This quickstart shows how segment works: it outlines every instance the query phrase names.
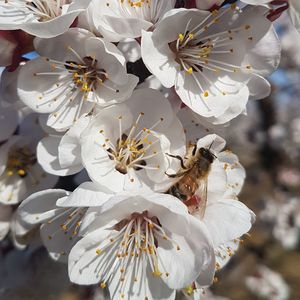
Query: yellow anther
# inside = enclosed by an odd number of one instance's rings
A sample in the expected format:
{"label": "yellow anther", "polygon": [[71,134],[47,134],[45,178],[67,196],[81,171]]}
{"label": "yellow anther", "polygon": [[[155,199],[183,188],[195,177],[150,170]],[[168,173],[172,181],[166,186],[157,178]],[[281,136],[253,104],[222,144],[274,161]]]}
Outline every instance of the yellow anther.
{"label": "yellow anther", "polygon": [[23,176],[27,175],[26,174],[26,171],[22,169],[20,169],[17,171],[18,175]]}
{"label": "yellow anther", "polygon": [[179,34],[178,37],[178,38],[181,43],[184,39],[184,35],[183,34]]}
{"label": "yellow anther", "polygon": [[162,275],[162,274],[158,269],[157,267],[156,267],[152,274],[154,277],[161,277]]}
{"label": "yellow anther", "polygon": [[61,227],[64,231],[67,231],[68,229],[68,227],[64,224],[62,224]]}
{"label": "yellow anther", "polygon": [[194,292],[194,289],[192,285],[190,285],[186,287],[185,286],[184,291],[188,294],[186,295],[192,296]]}
{"label": "yellow anther", "polygon": [[100,255],[102,253],[101,249],[97,249],[96,252],[97,255]]}
{"label": "yellow anther", "polygon": [[204,97],[208,97],[209,96],[209,92],[207,91],[206,90],[203,94]]}
{"label": "yellow anther", "polygon": [[105,287],[106,289],[106,283],[102,282],[100,284],[100,288],[104,289]]}
{"label": "yellow anther", "polygon": [[194,73],[193,72],[193,68],[191,66],[188,70],[187,68],[187,73],[190,74]]}
{"label": "yellow anther", "polygon": [[189,35],[189,39],[193,39],[194,38],[194,34],[190,33]]}
{"label": "yellow anther", "polygon": [[89,92],[90,90],[87,83],[85,83],[82,85],[81,92]]}
{"label": "yellow anther", "polygon": [[152,229],[154,228],[154,224],[152,223],[148,223],[149,228]]}
{"label": "yellow anther", "polygon": [[214,10],[210,13],[214,16],[218,15],[219,11],[218,10]]}

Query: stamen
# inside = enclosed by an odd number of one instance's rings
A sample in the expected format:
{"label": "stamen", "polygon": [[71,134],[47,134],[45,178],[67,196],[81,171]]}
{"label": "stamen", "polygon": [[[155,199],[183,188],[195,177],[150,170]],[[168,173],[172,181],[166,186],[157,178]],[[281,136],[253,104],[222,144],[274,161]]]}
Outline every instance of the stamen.
{"label": "stamen", "polygon": [[95,256],[86,266],[87,268],[95,259],[99,259],[94,271],[99,278],[101,288],[106,288],[112,277],[119,276],[119,289],[124,297],[127,292],[125,283],[130,279],[134,283],[139,281],[138,274],[142,273],[142,276],[146,276],[146,268],[148,263],[154,277],[160,277],[165,274],[169,274],[161,263],[161,259],[157,251],[158,243],[157,236],[161,237],[163,233],[166,238],[175,249],[180,249],[179,245],[171,239],[165,235],[165,233],[156,217],[148,217],[148,211],[141,213],[133,213],[129,219],[124,219],[114,226],[112,233],[96,247]]}

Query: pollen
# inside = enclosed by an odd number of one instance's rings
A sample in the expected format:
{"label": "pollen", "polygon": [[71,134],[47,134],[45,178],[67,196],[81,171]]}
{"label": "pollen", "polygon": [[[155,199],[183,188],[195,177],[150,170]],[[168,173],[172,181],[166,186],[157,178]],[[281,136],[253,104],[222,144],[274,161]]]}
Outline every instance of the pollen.
{"label": "pollen", "polygon": [[206,90],[203,94],[204,97],[208,97],[209,96],[209,92],[207,91]]}
{"label": "pollen", "polygon": [[178,37],[179,41],[182,42],[183,42],[184,38],[184,35],[183,34],[179,34]]}
{"label": "pollen", "polygon": [[194,73],[193,72],[193,68],[191,66],[188,70],[187,68],[187,73],[190,74]]}
{"label": "pollen", "polygon": [[100,288],[104,289],[105,287],[106,289],[106,283],[102,282],[100,284]]}
{"label": "pollen", "polygon": [[193,286],[191,285],[190,285],[185,288],[184,289],[188,296],[192,296],[194,292]]}
{"label": "pollen", "polygon": [[162,273],[157,269],[151,274],[155,277],[161,277],[162,275]]}

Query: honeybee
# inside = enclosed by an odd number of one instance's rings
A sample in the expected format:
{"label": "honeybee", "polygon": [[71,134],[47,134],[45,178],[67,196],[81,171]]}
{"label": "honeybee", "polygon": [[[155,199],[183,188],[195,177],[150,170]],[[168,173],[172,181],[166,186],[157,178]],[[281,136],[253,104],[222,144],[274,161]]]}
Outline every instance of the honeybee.
{"label": "honeybee", "polygon": [[170,187],[166,193],[175,196],[186,204],[191,214],[199,213],[201,220],[204,215],[207,202],[207,194],[208,176],[210,172],[212,163],[213,163],[216,157],[210,150],[212,143],[209,148],[200,147],[197,151],[197,145],[191,146],[188,150],[188,154],[185,160],[180,156],[178,156],[167,154],[169,156],[178,159],[181,164],[181,170],[175,174],[165,174],[171,178],[179,178],[177,182]]}

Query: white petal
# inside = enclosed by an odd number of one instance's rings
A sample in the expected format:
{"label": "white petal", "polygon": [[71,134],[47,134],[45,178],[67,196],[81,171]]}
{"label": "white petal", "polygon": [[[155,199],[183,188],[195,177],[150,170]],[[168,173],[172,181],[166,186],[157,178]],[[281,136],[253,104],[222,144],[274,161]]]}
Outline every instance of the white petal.
{"label": "white petal", "polygon": [[207,205],[206,212],[205,211],[204,221],[209,231],[214,242],[214,246],[216,247],[222,244],[238,238],[249,231],[255,219],[254,213],[250,210],[242,203],[236,200],[225,199],[227,200],[221,200]]}
{"label": "white petal", "polygon": [[158,48],[155,44],[152,38],[152,33],[143,31],[142,35],[142,39],[141,48],[142,58],[146,66],[150,71],[153,74],[157,77],[164,86],[168,88],[172,87],[175,83],[176,77],[179,67],[175,60],[175,56],[170,49],[168,45],[162,45]]}
{"label": "white petal", "polygon": [[[59,137],[49,136],[42,139],[39,143],[37,149],[37,158],[39,163],[46,172],[54,175],[61,176],[66,176],[74,174],[79,172],[83,168],[80,163],[69,166],[70,167],[63,168],[60,164],[58,157],[58,148],[61,140]],[[80,155],[79,158],[80,160]]]}
{"label": "white petal", "polygon": [[297,30],[300,31],[300,6],[299,1],[295,0],[291,0],[289,1],[290,7],[289,14],[290,14],[292,21]]}
{"label": "white petal", "polygon": [[112,197],[113,194],[107,192],[106,188],[92,182],[85,182],[75,189],[70,195],[57,200],[57,206],[64,207],[87,207],[100,206]]}
{"label": "white petal", "polygon": [[51,189],[38,192],[33,194],[23,201],[19,207],[18,213],[23,221],[27,223],[32,225],[39,224],[55,216],[57,212],[56,201],[60,198],[69,194],[67,191],[59,189]]}
{"label": "white petal", "polygon": [[226,141],[221,137],[215,134],[209,134],[211,135],[206,135],[206,136],[198,140],[197,144],[197,148],[202,148],[200,147],[208,148],[212,151],[216,153],[218,153],[222,150],[223,150],[226,144]]}
{"label": "white petal", "polygon": [[141,57],[141,47],[139,43],[134,39],[128,39],[128,38],[119,42],[117,47],[123,54],[127,62],[131,62],[133,63],[140,59]]}

